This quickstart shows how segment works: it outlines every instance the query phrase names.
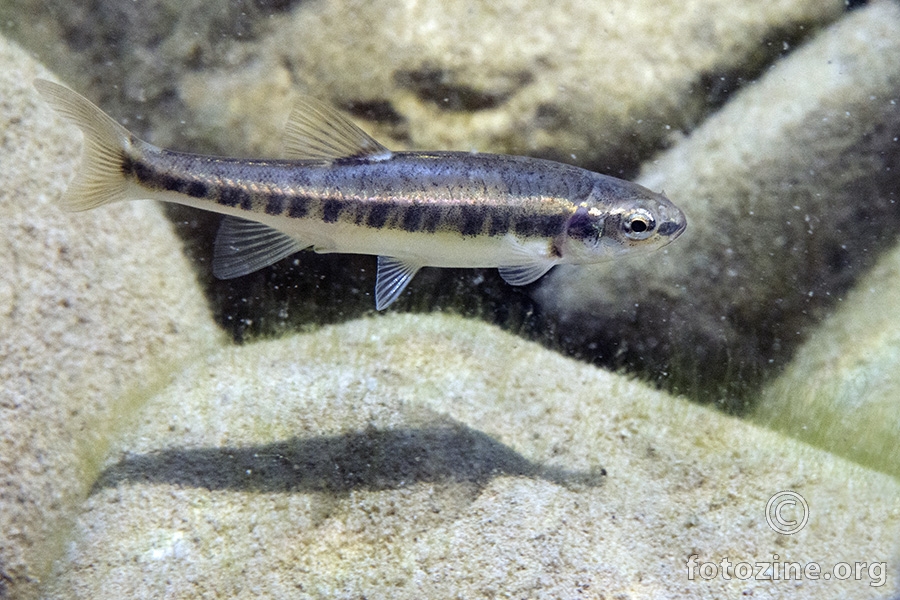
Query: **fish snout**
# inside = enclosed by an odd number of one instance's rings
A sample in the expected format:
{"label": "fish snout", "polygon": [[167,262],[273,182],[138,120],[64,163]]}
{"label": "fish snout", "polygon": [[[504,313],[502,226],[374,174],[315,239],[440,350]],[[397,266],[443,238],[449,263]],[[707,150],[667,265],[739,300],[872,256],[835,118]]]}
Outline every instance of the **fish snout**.
{"label": "fish snout", "polygon": [[660,222],[657,229],[658,235],[669,238],[669,242],[675,239],[685,231],[687,224],[686,216],[678,207],[670,203],[666,203],[659,206],[657,214]]}

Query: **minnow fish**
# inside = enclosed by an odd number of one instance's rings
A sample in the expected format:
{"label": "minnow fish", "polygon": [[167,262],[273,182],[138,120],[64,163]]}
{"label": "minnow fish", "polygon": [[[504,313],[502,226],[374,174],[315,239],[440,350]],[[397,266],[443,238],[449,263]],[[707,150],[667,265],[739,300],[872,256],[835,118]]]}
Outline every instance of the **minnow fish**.
{"label": "minnow fish", "polygon": [[509,285],[527,285],[556,265],[594,263],[638,250],[659,248],[677,238],[686,228],[685,215],[664,196],[632,183],[565,164],[528,157],[460,152],[392,152],[331,107],[307,97],[297,101],[286,126],[286,160],[244,159],[198,155],[162,149],[137,138],[85,98],[63,86],[38,78],[33,84],[51,106],[81,129],[85,138],[81,167],[59,204],[68,210],[81,211],[124,199],[153,199],[186,205],[225,214],[214,247],[213,274],[222,280],[246,275],[310,246],[318,253],[335,252],[377,255],[376,308],[381,311],[394,302],[421,267],[496,267]]}

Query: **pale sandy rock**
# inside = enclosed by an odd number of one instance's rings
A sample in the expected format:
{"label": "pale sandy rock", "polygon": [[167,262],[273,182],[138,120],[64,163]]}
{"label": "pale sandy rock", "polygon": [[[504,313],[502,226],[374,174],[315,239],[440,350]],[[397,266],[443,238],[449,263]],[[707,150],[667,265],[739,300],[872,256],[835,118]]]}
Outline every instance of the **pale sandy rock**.
{"label": "pale sandy rock", "polygon": [[54,204],[74,170],[81,138],[74,128],[62,124],[31,87],[33,77],[49,75],[17,46],[0,37],[0,209],[0,422],[0,597],[32,598],[51,561],[60,554],[74,510],[86,494],[112,439],[129,423],[129,414],[168,379],[169,373],[221,340],[179,242],[156,205],[136,203],[75,215],[61,212]]}
{"label": "pale sandy rock", "polygon": [[835,453],[896,476],[900,476],[900,327],[897,317],[897,300],[900,296],[900,249],[896,249],[879,261],[877,265],[847,296],[836,311],[814,333],[798,352],[783,374],[763,391],[755,416],[759,422]]}
{"label": "pale sandy rock", "polygon": [[743,74],[747,78],[796,39],[839,16],[845,4],[838,0],[780,0],[768,3],[764,11],[753,1],[697,0],[673,2],[618,0],[595,3],[572,0],[547,4],[515,0],[466,2],[374,2],[348,0],[303,4],[290,14],[274,19],[273,31],[257,44],[237,42],[231,49],[233,65],[219,71],[187,73],[180,88],[182,99],[198,112],[219,141],[280,152],[280,126],[298,90],[336,103],[380,124],[377,134],[398,137],[397,143],[416,148],[472,150],[544,155],[611,170],[634,166],[649,149],[666,144],[675,130],[688,129],[709,110],[707,91]]}
{"label": "pale sandy rock", "polygon": [[[478,323],[447,317],[388,316],[241,348],[221,348],[187,264],[158,211],[145,205],[114,206],[81,215],[62,215],[51,205],[72,170],[74,129],[62,128],[38,102],[28,84],[38,68],[7,44],[0,47],[19,64],[0,71],[3,155],[0,198],[8,216],[0,222],[4,271],[0,276],[0,545],[0,596],[33,597],[42,579],[52,598],[159,597],[714,597],[885,598],[896,586],[900,510],[897,480],[782,436],[570,360]],[[896,84],[896,9],[877,2],[819,40],[833,63],[775,67],[784,87],[767,77],[754,101],[730,107],[701,135],[705,151],[677,150],[644,179],[688,206],[693,228],[707,240],[722,226],[728,240],[751,244],[752,256],[732,260],[726,244],[707,254],[696,240],[660,270],[682,269],[705,286],[740,290],[730,323],[754,323],[768,298],[732,282],[729,266],[778,288],[791,280],[789,259],[753,264],[778,220],[774,197],[816,217],[814,233],[832,213],[815,211],[814,195],[856,185],[880,194],[896,181],[885,175],[895,114],[886,91]],[[861,581],[768,582],[688,579],[687,559],[693,553],[700,562],[782,560],[833,565],[836,561],[887,563],[884,571],[863,570]],[[506,126],[500,110],[479,109],[471,121],[428,100],[443,80],[414,90],[401,78],[389,105],[369,104],[391,131],[409,136],[434,115],[456,119],[435,129],[448,145],[457,126],[479,144]],[[243,80],[199,79],[186,98],[203,91],[225,103],[246,103],[279,134],[269,106],[303,84],[294,66],[272,71],[250,61]],[[610,276],[614,295],[636,285],[643,310],[655,302],[721,308],[702,287],[683,290],[684,280],[631,273]],[[491,39],[479,72],[447,69],[452,96],[514,87],[504,102],[517,110],[548,85],[538,79],[517,90],[516,77],[478,80],[500,47]],[[794,536],[779,536],[767,527],[763,511],[767,499],[783,488],[800,491],[811,506],[810,524]],[[652,359],[668,338],[630,333],[637,323],[679,323],[686,313],[660,308],[633,312],[624,295],[610,305],[626,317],[627,352],[641,344]],[[835,16],[839,3],[793,2],[772,4],[782,23],[819,23]],[[713,317],[689,332],[679,351],[689,365],[722,331]],[[738,236],[734,197],[750,201],[768,220]],[[770,130],[736,119],[734,111],[767,116],[761,107],[792,95]],[[743,23],[750,46],[777,29],[756,5]],[[737,60],[712,59],[713,71],[749,55],[749,45],[718,44],[717,53]],[[140,97],[140,81],[161,64],[150,51],[142,55],[151,68],[130,70],[128,91]],[[535,127],[515,125],[515,143],[539,149],[543,139]],[[258,145],[268,133],[250,122],[230,139]],[[335,93],[360,101],[348,78],[335,67]],[[822,143],[812,176],[807,155],[790,150]],[[755,330],[734,330],[750,340],[732,355],[752,357]],[[813,116],[826,117],[837,133],[807,127]],[[223,122],[214,102],[196,106],[212,121]],[[604,324],[605,299],[589,307],[590,318]],[[740,29],[721,17],[708,21],[740,37]],[[881,212],[865,232],[894,226]],[[576,101],[592,91],[565,88],[557,93]],[[388,108],[400,110],[409,122],[390,125]],[[380,50],[375,46],[346,46],[347,56]],[[318,14],[337,20],[336,5],[321,3]],[[419,19],[431,9],[414,3],[404,7]],[[462,39],[475,24],[456,14]],[[771,181],[771,161],[788,174]],[[165,88],[176,81],[153,77],[150,85]],[[52,578],[43,576],[64,545]],[[284,29],[280,46],[299,45]],[[314,40],[327,34],[312,28],[302,33]],[[719,178],[722,186],[690,187]],[[833,116],[851,106],[849,121]],[[283,20],[293,24],[308,7]],[[590,327],[578,312],[577,328]]]}
{"label": "pale sandy rock", "polygon": [[688,137],[647,168],[639,182],[653,189],[661,189],[687,213],[687,232],[663,252],[609,264],[552,271],[539,288],[536,296],[562,331],[564,345],[579,352],[596,346],[595,360],[645,370],[692,396],[738,403],[740,390],[753,389],[769,368],[783,363],[819,318],[881,252],[891,247],[900,223],[900,142],[900,4],[876,1],[842,19],[767,71],[764,77],[742,91]]}
{"label": "pale sandy rock", "polygon": [[[365,598],[698,598],[751,596],[755,598],[885,598],[895,584],[891,569],[900,537],[900,482],[812,447],[561,356],[481,323],[456,317],[393,315],[326,327],[317,332],[225,350],[185,370],[142,411],[139,425],[124,439],[87,502],[48,598],[235,598],[240,597]],[[859,580],[767,582],[700,577],[699,563],[772,561],[820,562],[828,571],[835,562],[867,562]],[[791,536],[778,535],[765,524],[765,505],[772,495],[787,488],[802,494],[811,510],[807,527]],[[694,553],[699,564],[691,581],[687,562]]]}

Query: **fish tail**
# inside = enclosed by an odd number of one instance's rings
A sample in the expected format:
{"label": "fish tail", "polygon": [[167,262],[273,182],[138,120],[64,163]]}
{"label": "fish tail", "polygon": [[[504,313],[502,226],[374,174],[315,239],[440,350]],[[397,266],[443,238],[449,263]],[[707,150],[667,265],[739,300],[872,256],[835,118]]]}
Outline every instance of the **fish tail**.
{"label": "fish tail", "polygon": [[136,139],[124,128],[87,99],[67,87],[42,79],[36,79],[33,85],[48,104],[64,117],[79,127],[84,135],[81,167],[59,203],[62,208],[71,211],[83,211],[126,199],[127,182],[123,169],[131,146]]}

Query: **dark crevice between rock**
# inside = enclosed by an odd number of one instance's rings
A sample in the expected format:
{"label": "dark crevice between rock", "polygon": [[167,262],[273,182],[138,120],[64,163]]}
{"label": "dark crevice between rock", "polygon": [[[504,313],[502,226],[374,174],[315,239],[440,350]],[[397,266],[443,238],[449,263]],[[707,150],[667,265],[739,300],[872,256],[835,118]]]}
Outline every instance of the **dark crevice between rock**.
{"label": "dark crevice between rock", "polygon": [[808,39],[814,36],[821,28],[821,24],[796,22],[774,30],[768,33],[759,44],[756,51],[748,54],[739,66],[717,69],[700,74],[691,87],[692,93],[703,97],[702,109],[686,127],[686,131],[692,130],[711,113],[723,106],[741,88],[757,79],[777,61],[788,55]]}
{"label": "dark crevice between rock", "polygon": [[532,81],[533,77],[530,73],[522,71],[497,77],[490,89],[481,89],[462,81],[460,75],[450,70],[434,67],[428,67],[415,71],[400,71],[395,74],[395,81],[399,87],[409,89],[424,101],[432,104],[445,111],[454,112],[473,112],[497,108],[518,90]]}
{"label": "dark crevice between rock", "polygon": [[386,100],[353,100],[341,104],[340,108],[349,113],[355,116],[369,121],[373,121],[389,125],[396,126],[405,122],[405,117],[394,109],[392,103]]}
{"label": "dark crevice between rock", "polygon": [[382,125],[387,133],[392,139],[408,143],[410,140],[409,125],[405,116],[395,110],[394,105],[388,100],[370,99],[372,100],[352,100],[340,102],[337,106],[344,111],[360,119]]}

